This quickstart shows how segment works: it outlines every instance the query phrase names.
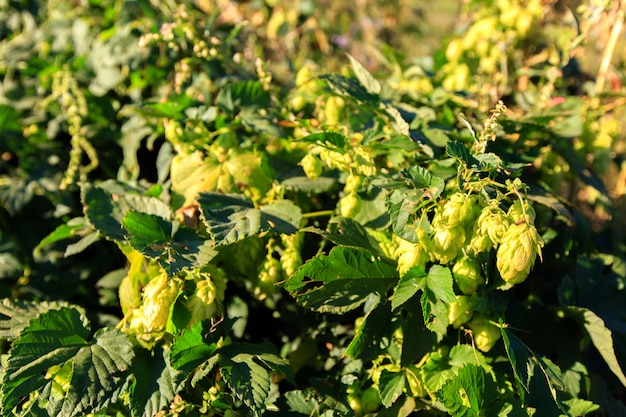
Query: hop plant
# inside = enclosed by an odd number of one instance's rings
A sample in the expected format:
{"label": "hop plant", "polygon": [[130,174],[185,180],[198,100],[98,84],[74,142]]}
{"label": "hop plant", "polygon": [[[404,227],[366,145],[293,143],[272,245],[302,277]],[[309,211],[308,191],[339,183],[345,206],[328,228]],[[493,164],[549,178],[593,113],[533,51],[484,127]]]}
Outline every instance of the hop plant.
{"label": "hop plant", "polygon": [[456,258],[461,251],[466,239],[465,229],[460,225],[449,227],[442,223],[439,223],[434,226],[434,233],[432,238],[433,246],[433,255],[441,264],[447,264]]}
{"label": "hop plant", "polygon": [[534,265],[537,255],[542,259],[541,249],[544,243],[533,224],[526,222],[516,224],[512,224],[508,229],[503,238],[502,242],[497,251],[496,258],[496,265],[499,272],[504,281],[512,285],[518,284],[526,280],[530,271]]}
{"label": "hop plant", "polygon": [[303,157],[299,164],[303,168],[305,175],[309,178],[314,180],[318,178],[322,174],[323,170],[323,164],[321,160],[316,156],[310,153],[309,153]]}
{"label": "hop plant", "polygon": [[463,295],[456,296],[457,300],[449,305],[448,316],[449,323],[455,328],[458,328],[462,325],[466,323],[471,319],[472,313],[472,301],[471,296]]}

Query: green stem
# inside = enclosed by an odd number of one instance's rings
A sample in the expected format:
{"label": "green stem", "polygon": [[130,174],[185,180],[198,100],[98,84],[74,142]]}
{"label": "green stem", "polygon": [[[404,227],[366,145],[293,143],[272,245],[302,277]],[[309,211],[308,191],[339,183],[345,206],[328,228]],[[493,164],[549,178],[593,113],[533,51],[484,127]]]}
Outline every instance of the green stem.
{"label": "green stem", "polygon": [[310,218],[326,216],[331,216],[335,214],[335,210],[324,210],[320,211],[305,213],[301,216],[304,218]]}

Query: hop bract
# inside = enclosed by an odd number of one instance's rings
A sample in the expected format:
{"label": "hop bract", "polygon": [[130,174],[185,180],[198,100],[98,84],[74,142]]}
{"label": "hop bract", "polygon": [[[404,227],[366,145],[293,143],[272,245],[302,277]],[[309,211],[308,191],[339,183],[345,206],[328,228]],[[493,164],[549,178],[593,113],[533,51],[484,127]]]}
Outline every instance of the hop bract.
{"label": "hop bract", "polygon": [[142,297],[143,301],[142,310],[142,323],[144,332],[157,332],[165,329],[171,305],[175,300],[182,284],[176,279],[169,279],[166,273],[164,272],[149,282],[144,288]]}
{"label": "hop bract", "polygon": [[514,224],[509,227],[497,252],[497,256],[496,266],[504,281],[512,285],[519,284],[525,280],[534,265],[537,254],[541,257],[541,249],[544,243],[533,224],[525,222],[518,224]]}

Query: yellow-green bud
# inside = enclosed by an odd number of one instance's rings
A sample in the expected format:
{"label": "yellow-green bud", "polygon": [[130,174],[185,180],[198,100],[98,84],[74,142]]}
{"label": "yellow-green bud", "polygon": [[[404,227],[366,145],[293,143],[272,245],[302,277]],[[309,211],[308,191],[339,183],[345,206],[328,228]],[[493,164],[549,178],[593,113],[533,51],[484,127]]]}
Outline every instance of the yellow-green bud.
{"label": "yellow-green bud", "polygon": [[355,174],[351,174],[347,177],[344,188],[344,192],[347,193],[358,192],[363,182],[363,176],[361,175]]}
{"label": "yellow-green bud", "polygon": [[539,255],[541,260],[541,249],[543,246],[543,241],[539,235],[534,225],[524,222],[525,223],[511,225],[507,231],[499,248],[496,255],[496,266],[503,280],[509,284],[514,285],[523,282],[527,277],[536,260],[536,256]]}
{"label": "yellow-green bud", "polygon": [[501,337],[500,329],[495,325],[491,323],[488,319],[480,317],[476,317],[468,323],[468,326],[472,331],[476,348],[484,352],[491,350],[496,343]]}
{"label": "yellow-green bud", "polygon": [[324,109],[325,122],[329,125],[338,125],[341,121],[342,117],[342,113],[345,106],[345,101],[340,97],[336,96],[332,96],[327,99]]}
{"label": "yellow-green bud", "polygon": [[497,245],[501,243],[507,230],[508,230],[510,223],[509,219],[506,213],[494,203],[483,209],[476,222],[477,229],[481,235],[488,235],[488,236],[492,243]]}
{"label": "yellow-green bud", "polygon": [[471,294],[475,292],[480,285],[484,284],[485,281],[482,275],[480,265],[476,259],[466,256],[456,261],[452,268],[452,272],[454,280],[461,291],[465,294]]}
{"label": "yellow-green bud", "polygon": [[454,328],[458,328],[469,321],[472,315],[472,301],[470,296],[462,295],[457,296],[457,301],[452,303],[449,305],[448,318],[449,322]]}

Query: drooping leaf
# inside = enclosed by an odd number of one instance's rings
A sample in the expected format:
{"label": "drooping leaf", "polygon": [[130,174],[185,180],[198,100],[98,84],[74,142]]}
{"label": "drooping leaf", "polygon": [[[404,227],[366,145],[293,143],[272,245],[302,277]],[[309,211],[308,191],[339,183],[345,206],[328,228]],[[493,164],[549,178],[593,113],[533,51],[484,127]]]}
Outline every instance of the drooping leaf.
{"label": "drooping leaf", "polygon": [[369,93],[373,95],[378,95],[381,91],[381,85],[379,81],[373,77],[369,71],[358,61],[351,55],[347,54],[350,61],[351,67],[360,83],[365,89]]}
{"label": "drooping leaf", "polygon": [[164,249],[170,242],[172,238],[172,223],[158,216],[133,211],[129,211],[124,217],[122,221],[122,225],[129,234],[128,239],[133,248],[151,257],[157,257],[161,255]]}
{"label": "drooping leaf", "polygon": [[323,146],[330,147],[331,149],[336,151],[345,150],[348,143],[348,139],[342,134],[338,132],[332,131],[323,131],[325,132],[314,133],[307,136],[301,140],[308,143],[314,143]]}
{"label": "drooping leaf", "polygon": [[64,257],[68,257],[82,252],[94,243],[100,240],[100,236],[96,231],[90,230],[77,242],[68,245],[64,253]]}
{"label": "drooping leaf", "polygon": [[364,303],[371,293],[376,293],[380,296],[384,295],[397,280],[397,273],[394,265],[377,259],[371,254],[361,249],[346,247],[334,247],[328,255],[323,254],[311,259],[299,269],[297,273],[286,281],[282,285],[296,300],[300,304],[306,307],[317,311],[338,313],[352,310]]}
{"label": "drooping leaf", "polygon": [[40,250],[44,247],[53,243],[76,236],[79,231],[86,229],[84,228],[90,229],[86,222],[84,217],[76,217],[71,219],[64,224],[57,227],[54,231],[49,234],[43,239],[40,242],[34,250],[36,252]]}
{"label": "drooping leaf", "polygon": [[348,346],[346,350],[346,355],[356,359],[360,359],[366,361],[373,359],[380,355],[384,349],[380,347],[382,342],[391,338],[392,329],[389,325],[393,318],[390,305],[386,300],[379,303],[370,310],[364,318],[359,326],[353,339]]}
{"label": "drooping leaf", "polygon": [[239,398],[251,409],[254,415],[259,416],[264,412],[271,384],[272,373],[293,382],[293,373],[288,361],[276,355],[271,347],[266,345],[233,344],[220,348],[220,373],[225,381],[235,394]]}
{"label": "drooping leaf", "polygon": [[387,409],[402,395],[406,382],[406,377],[404,372],[392,372],[385,370],[383,370],[380,376],[380,388],[381,402]]}
{"label": "drooping leaf", "polygon": [[129,387],[130,409],[132,417],[152,417],[159,411],[171,403],[177,393],[183,388],[187,373],[178,371],[171,366],[169,350],[164,348],[156,348],[154,354],[144,349],[136,355],[132,368],[133,380]]}
{"label": "drooping leaf", "polygon": [[[123,373],[128,370],[134,355],[131,343],[127,336],[116,329],[101,329],[89,340],[90,331],[86,318],[76,309],[63,307],[57,310],[50,310],[32,319],[12,345],[2,382],[2,408],[7,412],[27,398],[31,392],[40,391],[38,401],[44,403],[46,409],[54,415],[69,417],[97,411],[107,405],[121,380]],[[57,376],[70,381],[69,387],[59,395],[59,390],[65,390],[61,381],[56,381]],[[59,375],[64,366],[70,366],[71,371],[70,375]],[[53,384],[62,384],[60,388]]]}
{"label": "drooping leaf", "polygon": [[318,78],[326,82],[335,93],[343,97],[348,97],[359,101],[366,104],[377,105],[379,101],[378,97],[369,93],[366,88],[362,86],[358,80],[354,78],[349,78],[339,74],[326,74],[318,76]]}
{"label": "drooping leaf", "polygon": [[619,362],[615,352],[614,341],[612,332],[606,326],[604,321],[592,311],[585,308],[570,306],[569,309],[575,313],[579,317],[592,342],[607,364],[609,368],[626,388],[626,377]]}
{"label": "drooping leaf", "polygon": [[458,159],[466,165],[470,167],[475,166],[479,166],[478,160],[470,153],[465,144],[459,141],[455,140],[450,140],[446,146],[446,153],[450,156]]}
{"label": "drooping leaf", "polygon": [[500,327],[506,352],[514,372],[515,380],[518,387],[518,394],[523,401],[526,393],[529,392],[529,384],[533,368],[528,366],[531,356],[528,349],[519,338],[518,338],[504,326]]}

